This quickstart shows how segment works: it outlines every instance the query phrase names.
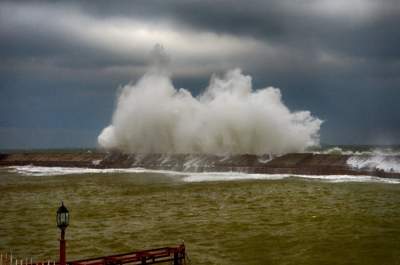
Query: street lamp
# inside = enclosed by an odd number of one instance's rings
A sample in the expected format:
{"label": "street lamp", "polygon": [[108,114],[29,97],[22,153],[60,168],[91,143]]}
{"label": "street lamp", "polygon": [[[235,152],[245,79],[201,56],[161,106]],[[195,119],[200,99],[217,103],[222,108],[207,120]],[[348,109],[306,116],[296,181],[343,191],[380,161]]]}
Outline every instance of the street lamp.
{"label": "street lamp", "polygon": [[59,264],[62,265],[66,265],[66,252],[65,247],[66,249],[65,235],[65,231],[67,227],[69,224],[69,212],[68,210],[64,205],[62,201],[62,205],[58,208],[57,213],[56,219],[57,221],[57,225],[60,229],[61,231],[60,248],[59,259],[60,257]]}

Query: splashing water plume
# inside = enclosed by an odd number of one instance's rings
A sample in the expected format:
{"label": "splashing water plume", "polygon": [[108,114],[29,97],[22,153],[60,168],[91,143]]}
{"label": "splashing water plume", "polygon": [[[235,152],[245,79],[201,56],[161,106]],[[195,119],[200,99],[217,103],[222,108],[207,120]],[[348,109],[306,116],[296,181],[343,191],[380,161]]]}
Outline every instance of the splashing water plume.
{"label": "splashing water plume", "polygon": [[197,153],[220,154],[262,154],[269,153],[278,154],[301,151],[310,146],[319,144],[319,131],[322,121],[312,116],[309,111],[292,112],[282,103],[280,90],[271,86],[253,91],[251,77],[242,73],[240,69],[229,70],[223,77],[212,75],[209,85],[201,95],[193,97],[187,89],[174,89],[167,66],[169,60],[161,46],[156,46],[153,52],[153,63],[145,75],[139,79],[135,85],[128,84],[122,89],[111,124],[102,131],[98,138],[100,146],[107,149],[116,149],[124,152],[135,153]]}

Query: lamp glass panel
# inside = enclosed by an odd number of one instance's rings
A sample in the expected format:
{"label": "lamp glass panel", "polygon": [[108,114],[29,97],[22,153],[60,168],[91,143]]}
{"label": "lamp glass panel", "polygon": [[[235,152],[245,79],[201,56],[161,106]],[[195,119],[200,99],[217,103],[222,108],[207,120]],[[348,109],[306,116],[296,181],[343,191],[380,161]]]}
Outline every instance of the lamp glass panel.
{"label": "lamp glass panel", "polygon": [[63,213],[61,215],[61,224],[64,225],[66,224],[66,215],[67,214]]}

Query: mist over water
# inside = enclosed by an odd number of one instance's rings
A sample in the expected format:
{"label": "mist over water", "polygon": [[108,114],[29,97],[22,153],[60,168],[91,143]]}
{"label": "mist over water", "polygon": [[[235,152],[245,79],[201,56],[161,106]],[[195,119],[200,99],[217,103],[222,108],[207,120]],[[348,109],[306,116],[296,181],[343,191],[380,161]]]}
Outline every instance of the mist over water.
{"label": "mist over water", "polygon": [[122,88],[112,120],[111,124],[102,131],[98,138],[98,142],[101,147],[108,149],[116,149],[124,152],[139,153],[197,153],[220,154],[263,154],[268,153],[279,154],[302,151],[307,147],[319,144],[319,132],[322,121],[314,116],[308,111],[291,112],[282,101],[281,91],[277,88],[268,87],[255,90],[252,86],[252,80],[251,76],[243,74],[240,69],[234,69],[227,72],[222,76],[212,75],[209,85],[200,96],[195,97],[187,90],[183,88],[177,89],[173,86],[168,68],[168,58],[161,46],[155,46],[152,57],[153,63],[147,72],[134,84],[128,84]]}

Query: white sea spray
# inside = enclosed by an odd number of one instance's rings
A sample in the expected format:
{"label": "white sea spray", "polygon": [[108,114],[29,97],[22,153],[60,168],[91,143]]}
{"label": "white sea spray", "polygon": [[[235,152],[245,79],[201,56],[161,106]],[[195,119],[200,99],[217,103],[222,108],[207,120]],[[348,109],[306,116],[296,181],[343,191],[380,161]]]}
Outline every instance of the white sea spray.
{"label": "white sea spray", "polygon": [[162,48],[157,46],[154,51],[153,65],[143,77],[138,80],[136,84],[129,84],[122,88],[113,117],[111,124],[103,129],[98,138],[99,145],[104,148],[133,153],[187,153],[228,154],[279,154],[303,151],[308,147],[319,144],[319,132],[322,121],[314,116],[308,111],[291,112],[283,102],[279,88],[269,87],[254,90],[252,86],[252,78],[248,75],[243,74],[240,69],[234,69],[227,72],[222,76],[213,75],[208,86],[203,93],[195,97],[186,89],[177,89],[173,86],[168,69],[166,65],[168,61]]}

